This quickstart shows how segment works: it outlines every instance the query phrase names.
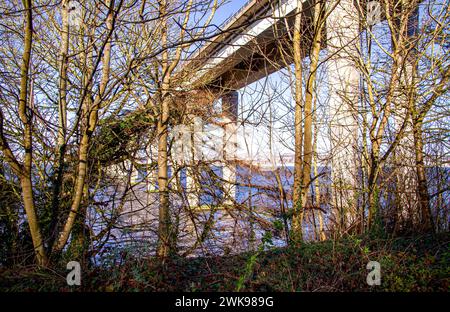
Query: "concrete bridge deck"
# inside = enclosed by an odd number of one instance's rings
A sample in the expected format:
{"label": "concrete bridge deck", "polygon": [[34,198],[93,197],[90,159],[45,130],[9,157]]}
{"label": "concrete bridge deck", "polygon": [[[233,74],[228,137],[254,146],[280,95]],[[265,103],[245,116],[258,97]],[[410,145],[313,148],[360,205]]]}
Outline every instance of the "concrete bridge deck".
{"label": "concrete bridge deck", "polygon": [[[224,24],[218,36],[209,41],[194,53],[183,65],[182,72],[186,74],[183,79],[190,88],[200,88],[205,87],[211,90],[238,90],[292,63],[291,48],[292,44],[289,39],[288,31],[293,27],[293,21],[298,3],[302,3],[305,29],[309,24],[308,20],[312,13],[313,0],[283,0],[279,1],[261,0],[253,0],[248,2]],[[309,38],[305,37],[305,54],[309,53],[307,49]]]}

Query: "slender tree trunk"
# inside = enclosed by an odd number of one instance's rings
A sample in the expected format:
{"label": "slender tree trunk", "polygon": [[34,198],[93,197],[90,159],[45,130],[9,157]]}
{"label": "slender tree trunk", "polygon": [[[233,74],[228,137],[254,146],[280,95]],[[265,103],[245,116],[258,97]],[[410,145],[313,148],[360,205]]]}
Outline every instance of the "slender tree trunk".
{"label": "slender tree trunk", "polygon": [[[169,37],[168,28],[168,4],[166,0],[158,0],[159,13],[161,24],[161,45],[164,50],[162,53],[161,66],[162,77],[159,101],[161,108],[157,126],[158,142],[158,180],[160,200],[159,207],[159,238],[157,252],[158,256],[164,258],[175,252],[176,246],[176,229],[174,230],[172,225],[170,211],[168,179],[168,150],[169,146],[168,141],[168,124],[170,113],[171,96],[170,93],[171,76],[181,58],[183,45],[179,44],[173,56],[169,61],[168,44]],[[180,41],[183,41],[191,11],[193,0],[189,0],[187,4],[182,28],[180,32]]]}
{"label": "slender tree trunk", "polygon": [[85,132],[82,137],[80,144],[79,157],[78,174],[75,185],[73,202],[72,203],[70,212],[55,248],[56,251],[61,251],[64,247],[67,242],[77,215],[82,199],[84,191],[84,184],[86,176],[87,171],[88,155],[88,151],[90,139],[90,135]]}
{"label": "slender tree trunk", "polygon": [[34,204],[32,178],[32,111],[28,103],[28,77],[31,59],[32,37],[33,30],[32,21],[32,0],[23,0],[26,21],[25,26],[23,62],[21,68],[21,77],[19,103],[19,116],[24,126],[23,140],[24,150],[24,162],[23,169],[20,175],[20,179],[25,210],[27,215],[29,227],[38,264],[44,266],[47,262],[47,258]]}
{"label": "slender tree trunk", "polygon": [[157,255],[164,258],[170,254],[173,247],[173,243],[171,237],[171,227],[170,206],[169,201],[168,178],[168,129],[167,125],[169,116],[169,98],[166,97],[162,102],[161,106],[162,110],[159,119],[157,128],[158,134],[158,182],[160,198],[159,207],[159,238]]}
{"label": "slender tree trunk", "polygon": [[59,59],[60,63],[59,99],[58,112],[59,127],[58,130],[57,149],[55,156],[56,161],[55,168],[56,175],[53,182],[53,192],[50,230],[50,234],[48,246],[48,251],[52,250],[54,241],[56,238],[58,229],[57,228],[58,219],[60,208],[60,197],[63,181],[64,161],[66,146],[67,113],[66,111],[67,105],[67,78],[68,62],[69,40],[69,4],[67,0],[63,0],[62,4],[61,13],[62,24],[61,33],[61,47]]}
{"label": "slender tree trunk", "polygon": [[102,77],[97,95],[93,103],[90,101],[89,97],[85,100],[83,113],[85,117],[85,123],[79,149],[79,154],[78,175],[76,180],[73,199],[70,212],[54,250],[57,251],[61,251],[67,242],[75,221],[83,197],[85,180],[88,166],[88,152],[90,145],[92,135],[97,125],[98,117],[98,111],[102,102],[109,78],[110,70],[111,46],[111,37],[114,26],[114,18],[115,14],[114,9],[114,0],[107,1],[108,13],[106,24],[108,31],[108,35],[106,43],[104,47],[102,61]]}
{"label": "slender tree trunk", "polygon": [[292,218],[292,232],[291,238],[294,240],[302,240],[302,214],[301,189],[302,185],[301,181],[302,173],[302,158],[303,136],[303,112],[302,101],[303,97],[302,86],[302,61],[301,38],[302,16],[302,6],[301,1],[298,0],[296,12],[293,39],[295,86],[295,123],[294,127],[295,131],[295,149],[294,172],[293,199],[293,206],[294,212]]}
{"label": "slender tree trunk", "polygon": [[313,153],[312,131],[313,127],[313,114],[316,114],[312,110],[314,89],[318,67],[319,61],[319,55],[321,47],[322,31],[324,22],[321,18],[324,4],[321,2],[315,3],[314,12],[313,37],[313,42],[310,57],[311,61],[308,79],[306,87],[306,91],[304,109],[304,144],[302,172],[302,207],[306,207],[308,191],[310,189],[311,175],[311,168]]}
{"label": "slender tree trunk", "polygon": [[[170,84],[170,75],[169,56],[166,49],[162,54],[162,66],[163,80],[161,86],[161,92],[160,101],[161,109],[158,121],[157,129],[158,137],[158,169],[159,201],[159,238],[157,251],[157,255],[163,258],[169,257],[174,248],[174,243],[172,240],[171,230],[172,225],[170,212],[168,176],[168,123],[170,112],[170,96],[169,92]],[[168,41],[167,3],[165,0],[159,2],[160,16],[162,20],[161,33],[161,41],[163,48],[167,47]]]}
{"label": "slender tree trunk", "polygon": [[430,202],[430,198],[428,190],[428,186],[424,161],[423,148],[422,125],[422,121],[417,121],[413,123],[414,131],[414,137],[415,157],[416,169],[418,180],[417,191],[419,199],[419,203],[421,212],[421,220],[422,231],[426,233],[433,232],[434,230],[434,226],[431,211]]}
{"label": "slender tree trunk", "polygon": [[320,183],[318,165],[317,140],[318,142],[318,129],[319,127],[317,123],[317,95],[314,101],[314,109],[313,107],[314,112],[313,119],[314,128],[313,151],[313,164],[315,180],[315,187],[314,185],[315,193],[315,199],[317,207],[318,207],[317,211],[317,215],[319,223],[318,234],[319,239],[322,241],[326,240],[326,236],[325,234],[324,227],[323,216],[321,208],[321,198]]}

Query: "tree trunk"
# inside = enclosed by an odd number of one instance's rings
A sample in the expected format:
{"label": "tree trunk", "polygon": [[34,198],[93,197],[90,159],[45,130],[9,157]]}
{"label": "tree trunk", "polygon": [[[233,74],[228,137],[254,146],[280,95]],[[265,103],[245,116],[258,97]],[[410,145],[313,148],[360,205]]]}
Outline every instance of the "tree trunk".
{"label": "tree trunk", "polygon": [[302,122],[303,116],[302,100],[303,96],[302,87],[302,62],[301,39],[301,32],[302,6],[300,1],[297,1],[298,5],[296,11],[293,41],[295,81],[295,123],[294,127],[295,131],[295,149],[294,172],[293,199],[292,233],[291,238],[294,240],[302,240],[302,208],[301,196],[302,158],[303,134],[303,126]]}
{"label": "tree trunk", "polygon": [[417,192],[419,198],[419,202],[421,213],[421,222],[422,231],[426,233],[434,232],[434,228],[430,205],[430,200],[427,181],[425,166],[424,161],[423,148],[422,125],[422,121],[418,121],[413,123],[414,131],[414,138],[415,156],[416,170],[418,179]]}
{"label": "tree trunk", "polygon": [[315,192],[315,201],[317,208],[318,213],[317,214],[319,221],[318,236],[321,241],[327,240],[326,239],[324,228],[323,216],[321,208],[321,198],[320,183],[318,165],[318,159],[317,146],[318,134],[317,113],[316,115],[317,107],[317,96],[314,101],[314,109],[313,107],[314,112],[313,119],[314,128],[313,151],[313,164],[315,180],[315,184],[314,188]]}
{"label": "tree trunk", "polygon": [[54,241],[57,235],[57,226],[60,208],[60,197],[63,181],[64,161],[66,146],[67,113],[66,111],[67,105],[67,78],[68,62],[69,40],[69,4],[67,0],[63,0],[62,4],[61,13],[62,24],[61,35],[60,66],[59,96],[58,117],[59,122],[57,148],[55,155],[55,169],[56,175],[53,182],[53,187],[50,228],[50,234],[48,246],[48,251],[52,250]]}
{"label": "tree trunk", "polygon": [[307,205],[308,189],[310,189],[311,175],[311,169],[313,153],[312,131],[313,125],[313,114],[316,114],[312,110],[314,89],[318,67],[319,57],[321,46],[323,24],[323,20],[321,18],[323,10],[323,3],[319,2],[315,4],[314,11],[313,38],[313,43],[311,49],[310,57],[311,61],[308,79],[306,87],[306,91],[304,109],[304,143],[302,173],[302,205],[303,209]]}
{"label": "tree trunk", "polygon": [[158,181],[160,198],[159,207],[159,238],[157,255],[164,258],[170,254],[173,247],[173,243],[171,237],[171,223],[168,184],[168,130],[167,126],[169,114],[169,98],[162,99],[162,110],[159,118],[157,130],[158,134]]}
{"label": "tree trunk", "polygon": [[[92,135],[97,125],[98,117],[98,111],[104,99],[104,95],[109,78],[110,70],[111,44],[111,38],[114,27],[114,20],[115,16],[114,5],[114,0],[109,0],[106,4],[108,7],[108,14],[106,24],[108,32],[103,51],[102,64],[102,74],[98,93],[93,103],[88,95],[83,104],[83,112],[85,125],[82,131],[82,136],[79,149],[79,154],[78,175],[76,180],[73,199],[69,215],[64,226],[57,243],[54,248],[55,251],[61,251],[66,244],[73,227],[84,193],[84,187],[88,164],[88,152],[90,145]],[[90,82],[84,88],[89,88]]]}
{"label": "tree trunk", "polygon": [[28,104],[28,77],[31,59],[32,37],[33,28],[32,23],[32,0],[24,0],[25,14],[26,19],[25,28],[23,62],[21,68],[21,78],[19,104],[19,116],[24,126],[23,140],[24,150],[24,163],[20,177],[24,206],[27,216],[31,235],[36,255],[37,261],[39,265],[46,265],[47,259],[40,228],[38,222],[34,203],[32,181],[32,112]]}

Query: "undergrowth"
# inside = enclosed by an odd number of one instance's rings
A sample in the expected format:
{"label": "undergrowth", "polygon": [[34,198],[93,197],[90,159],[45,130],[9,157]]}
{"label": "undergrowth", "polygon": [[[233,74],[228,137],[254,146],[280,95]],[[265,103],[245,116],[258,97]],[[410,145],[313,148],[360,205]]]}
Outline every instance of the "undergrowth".
{"label": "undergrowth", "polygon": [[[162,261],[156,258],[136,259],[129,257],[116,266],[107,268],[98,267],[83,270],[81,286],[67,286],[65,266],[61,265],[61,270],[39,269],[34,267],[0,268],[0,291],[191,291],[368,291],[449,291],[449,267],[450,259],[449,244],[450,233],[445,233],[435,237],[427,236],[390,239],[374,239],[366,237],[350,237],[335,242],[331,241],[304,243],[296,247],[280,248],[259,248],[255,252],[223,257],[199,258],[173,258]],[[365,267],[369,261],[378,261],[381,266],[381,286],[369,286],[366,282],[368,271]]]}

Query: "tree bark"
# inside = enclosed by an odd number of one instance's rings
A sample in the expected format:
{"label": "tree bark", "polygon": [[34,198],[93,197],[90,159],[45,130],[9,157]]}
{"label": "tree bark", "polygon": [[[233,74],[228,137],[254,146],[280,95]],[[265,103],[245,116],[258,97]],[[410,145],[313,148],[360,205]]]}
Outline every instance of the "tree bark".
{"label": "tree bark", "polygon": [[159,118],[157,130],[158,132],[158,182],[160,198],[159,207],[159,238],[157,254],[162,258],[169,256],[173,247],[173,243],[171,237],[171,227],[170,206],[169,201],[168,178],[168,131],[167,124],[170,110],[169,107],[169,98],[164,98],[161,106],[162,110]]}
{"label": "tree bark", "polygon": [[53,182],[52,207],[51,215],[50,234],[48,245],[48,251],[52,250],[54,241],[57,235],[57,227],[60,208],[60,197],[63,181],[64,161],[66,146],[67,113],[67,80],[68,62],[69,40],[69,5],[68,0],[63,0],[62,4],[61,13],[62,24],[61,33],[61,47],[59,59],[60,63],[59,94],[58,117],[58,132],[57,147],[55,155],[55,169],[56,175]]}
{"label": "tree bark", "polygon": [[[79,149],[79,155],[78,174],[75,185],[73,200],[69,214],[54,250],[61,251],[66,244],[74,224],[84,193],[84,185],[87,172],[88,162],[88,152],[90,145],[92,135],[97,125],[98,117],[98,111],[104,99],[104,95],[109,78],[110,70],[111,46],[111,38],[114,27],[115,12],[114,11],[114,0],[109,0],[106,4],[108,8],[108,13],[106,23],[108,32],[103,51],[102,64],[102,74],[98,93],[93,103],[89,99],[89,97],[85,100],[83,113],[85,117],[85,123]],[[120,2],[120,7],[122,2]]]}
{"label": "tree bark", "polygon": [[[304,114],[304,142],[302,172],[302,207],[304,208],[307,204],[308,189],[310,188],[311,178],[311,172],[313,152],[312,132],[313,126],[313,114],[316,114],[312,110],[314,89],[319,62],[319,55],[321,47],[322,33],[324,22],[321,18],[324,7],[322,2],[315,3],[314,11],[313,34],[313,41],[310,56],[311,61],[305,95]],[[303,218],[303,212],[302,214],[302,220]]]}
{"label": "tree bark", "polygon": [[298,5],[296,11],[293,39],[294,63],[295,89],[295,123],[294,127],[295,133],[295,148],[294,171],[293,200],[292,233],[290,237],[294,240],[302,240],[302,211],[301,192],[302,184],[301,180],[302,174],[302,158],[303,136],[303,107],[302,102],[303,98],[302,85],[302,77],[303,71],[302,66],[303,56],[302,58],[301,41],[302,13],[302,5],[301,1],[297,1]]}
{"label": "tree bark", "polygon": [[423,148],[422,125],[422,121],[419,120],[413,123],[414,131],[414,138],[415,156],[416,170],[418,179],[417,192],[419,198],[419,202],[421,213],[421,230],[426,233],[434,232],[434,227],[430,204],[430,198],[429,194],[425,166],[424,161]]}
{"label": "tree bark", "polygon": [[[159,218],[158,231],[159,237],[157,251],[158,256],[165,258],[169,256],[174,247],[171,234],[171,221],[168,183],[168,123],[170,112],[170,107],[169,103],[170,99],[169,89],[170,85],[170,71],[168,50],[164,50],[162,54],[162,68],[163,78],[161,86],[160,101],[161,109],[157,125],[158,141],[158,167],[159,205]],[[167,2],[163,0],[159,2],[159,13],[162,20],[161,33],[161,41],[163,48],[167,47],[168,41]]]}
{"label": "tree bark", "polygon": [[40,228],[38,222],[34,204],[32,180],[32,111],[28,104],[28,76],[30,68],[31,59],[32,37],[33,30],[32,21],[32,0],[24,0],[25,16],[26,20],[25,27],[23,61],[21,68],[21,77],[19,103],[19,116],[24,127],[23,139],[24,151],[24,162],[22,170],[19,175],[22,189],[22,195],[31,235],[36,255],[38,265],[46,265],[47,259]]}

